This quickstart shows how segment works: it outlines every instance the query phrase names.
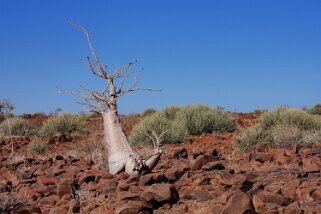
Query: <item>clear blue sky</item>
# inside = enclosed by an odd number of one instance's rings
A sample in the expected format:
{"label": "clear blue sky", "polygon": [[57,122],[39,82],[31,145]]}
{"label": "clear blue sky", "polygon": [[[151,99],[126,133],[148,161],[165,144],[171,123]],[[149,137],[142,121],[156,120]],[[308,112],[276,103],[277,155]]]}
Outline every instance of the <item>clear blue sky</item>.
{"label": "clear blue sky", "polygon": [[79,98],[66,94],[59,94],[56,86],[77,90],[79,84],[98,89],[104,84],[92,75],[79,60],[90,54],[84,35],[65,21],[67,17],[96,30],[92,35],[97,52],[104,63],[119,66],[136,59],[140,61],[136,69],[145,68],[140,80],[141,86],[147,87],[162,88],[162,92],[139,92],[121,98],[119,105],[121,113],[139,112],[149,107],[158,109],[171,104],[203,103],[213,106],[220,105],[231,111],[251,111],[262,108],[273,108],[280,105],[289,105],[295,107],[311,106],[321,101],[321,0],[162,0],[104,0],[99,1],[71,0],[0,0],[0,99],[8,98],[16,104],[16,113],[49,112],[59,107],[66,111],[80,112],[83,108],[74,102]]}

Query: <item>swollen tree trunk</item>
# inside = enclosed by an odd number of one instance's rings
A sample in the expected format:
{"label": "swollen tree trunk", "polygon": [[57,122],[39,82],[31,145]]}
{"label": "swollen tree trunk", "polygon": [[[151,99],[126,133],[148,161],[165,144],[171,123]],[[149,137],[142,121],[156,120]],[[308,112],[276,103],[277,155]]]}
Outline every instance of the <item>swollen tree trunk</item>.
{"label": "swollen tree trunk", "polygon": [[161,154],[161,150],[155,150],[155,152],[150,158],[146,160],[142,160],[136,152],[132,150],[130,145],[121,125],[119,117],[116,110],[111,110],[103,113],[104,131],[104,137],[105,135],[104,143],[105,151],[107,152],[108,160],[108,169],[111,174],[116,174],[124,171],[131,175],[139,174],[147,172],[153,169],[156,165],[159,159]]}
{"label": "swollen tree trunk", "polygon": [[103,113],[104,131],[104,135],[105,137],[104,142],[104,146],[108,156],[108,166],[110,174],[116,174],[124,170],[127,163],[131,158],[131,156],[135,155],[129,144],[126,136],[122,128],[119,117],[116,111],[109,110],[109,111]]}

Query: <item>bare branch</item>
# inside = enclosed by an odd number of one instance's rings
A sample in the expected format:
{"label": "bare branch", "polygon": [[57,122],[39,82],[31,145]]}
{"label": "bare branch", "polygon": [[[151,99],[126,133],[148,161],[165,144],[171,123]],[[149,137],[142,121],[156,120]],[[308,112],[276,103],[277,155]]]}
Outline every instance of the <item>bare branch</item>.
{"label": "bare branch", "polygon": [[[111,110],[116,110],[117,104],[117,98],[128,93],[136,91],[161,91],[148,88],[139,88],[138,85],[139,85],[138,78],[141,74],[143,70],[138,71],[133,79],[133,82],[126,87],[128,79],[134,74],[134,70],[126,71],[128,70],[137,63],[137,60],[130,62],[126,65],[120,67],[115,70],[109,74],[107,74],[107,70],[111,65],[104,66],[96,53],[91,40],[91,32],[93,31],[88,31],[84,26],[77,23],[69,19],[67,19],[70,24],[76,28],[80,29],[85,34],[89,47],[92,57],[87,56],[86,60],[81,60],[90,70],[94,75],[107,80],[106,86],[102,89],[101,93],[81,86],[80,87],[88,93],[84,94],[79,91],[71,91],[63,90],[64,92],[79,96],[85,101],[80,104],[90,107],[99,112]],[[115,85],[115,79],[121,79],[118,86]]]}
{"label": "bare branch", "polygon": [[[105,112],[107,110],[105,106],[101,105],[101,103],[97,101],[97,100],[93,95],[89,96],[86,95],[79,91],[72,91],[64,89],[57,87],[60,93],[63,92],[63,93],[67,93],[81,97],[84,101],[85,102],[78,102],[76,103],[80,104],[84,106],[87,106],[94,110],[96,112],[100,112],[98,113]],[[87,111],[88,111],[88,109],[84,109]],[[93,103],[94,101],[95,103],[95,104]]]}
{"label": "bare branch", "polygon": [[112,79],[113,78],[118,78],[120,73],[121,73],[126,70],[127,70],[131,67],[136,63],[137,63],[137,60],[136,60],[132,62],[129,62],[128,64],[117,69],[110,75]]}
{"label": "bare branch", "polygon": [[101,94],[100,94],[97,92],[91,89],[89,89],[81,85],[79,86],[84,90],[88,91],[95,99],[97,101],[105,102],[108,103],[108,98],[107,98]]}
{"label": "bare branch", "polygon": [[155,154],[160,152],[160,149],[161,143],[163,140],[163,138],[168,131],[169,133],[169,130],[167,130],[163,131],[159,136],[156,132],[157,131],[151,130],[150,132],[146,131],[146,132],[143,131],[139,133],[141,133],[147,137],[152,141],[155,153]]}
{"label": "bare branch", "polygon": [[122,76],[122,81],[120,83],[118,92],[121,93],[123,89],[123,87],[128,77],[130,77],[134,72],[135,71],[130,71],[130,72]]}
{"label": "bare branch", "polygon": [[127,74],[123,75],[122,78],[118,92],[116,94],[117,97],[119,97],[131,92],[138,91],[162,91],[158,89],[146,88],[137,88],[138,84],[139,86],[138,78],[141,74],[143,70],[143,67],[141,70],[137,72],[132,83],[127,89],[123,90],[123,85],[124,87],[125,82],[129,76],[131,76],[134,72],[132,71]]}
{"label": "bare branch", "polygon": [[126,90],[119,93],[116,93],[116,96],[119,97],[131,92],[140,91],[151,91],[158,92],[163,91],[159,89],[145,88],[128,88],[130,89],[126,89]]}
{"label": "bare branch", "polygon": [[[99,58],[98,57],[93,47],[93,46],[90,35],[91,31],[86,30],[86,28],[79,24],[69,19],[67,19],[68,22],[75,27],[81,30],[85,33],[87,40],[91,53],[93,56],[96,64],[99,68],[101,74],[99,74],[105,78],[107,78],[107,75],[105,66],[102,65]],[[92,65],[89,59],[89,66],[90,64]]]}

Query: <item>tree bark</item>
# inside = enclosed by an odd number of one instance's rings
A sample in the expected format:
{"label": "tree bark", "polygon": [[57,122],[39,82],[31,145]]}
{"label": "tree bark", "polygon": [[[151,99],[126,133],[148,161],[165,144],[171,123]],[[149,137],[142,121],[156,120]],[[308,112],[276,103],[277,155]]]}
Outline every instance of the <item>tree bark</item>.
{"label": "tree bark", "polygon": [[108,156],[108,166],[110,174],[116,174],[124,170],[127,163],[133,154],[135,155],[128,142],[128,140],[122,128],[118,114],[116,110],[111,110],[103,113],[104,129],[104,133],[105,137],[104,142],[104,146]]}

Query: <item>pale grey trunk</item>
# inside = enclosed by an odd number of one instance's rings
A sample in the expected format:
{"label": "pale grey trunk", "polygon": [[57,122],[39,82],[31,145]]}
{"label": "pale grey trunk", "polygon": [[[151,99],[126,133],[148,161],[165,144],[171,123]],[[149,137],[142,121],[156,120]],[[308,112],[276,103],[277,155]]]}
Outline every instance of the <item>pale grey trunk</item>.
{"label": "pale grey trunk", "polygon": [[108,160],[108,169],[111,174],[116,174],[120,172],[124,171],[132,175],[142,173],[141,169],[146,172],[152,170],[156,165],[161,155],[161,151],[156,151],[156,153],[146,161],[140,159],[139,155],[133,151],[129,144],[128,140],[122,128],[119,117],[116,110],[110,110],[103,113],[104,128],[104,132],[105,138],[104,143],[105,151],[107,152]]}
{"label": "pale grey trunk", "polygon": [[104,130],[105,139],[104,146],[108,156],[108,166],[110,174],[116,174],[124,170],[125,167],[130,158],[134,153],[129,144],[126,136],[122,128],[117,111],[110,110],[107,112],[103,112]]}

